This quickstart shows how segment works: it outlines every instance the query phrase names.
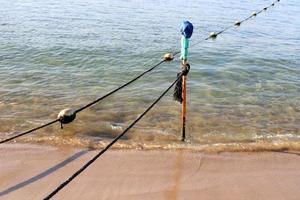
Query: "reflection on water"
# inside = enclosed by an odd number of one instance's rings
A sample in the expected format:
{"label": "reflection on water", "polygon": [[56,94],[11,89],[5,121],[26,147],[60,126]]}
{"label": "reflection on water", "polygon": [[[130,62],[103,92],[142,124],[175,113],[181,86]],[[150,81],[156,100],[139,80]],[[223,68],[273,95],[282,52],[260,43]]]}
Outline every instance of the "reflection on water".
{"label": "reflection on water", "polygon": [[[236,20],[248,16],[253,10],[260,9],[271,2],[254,0],[238,3],[231,0],[220,1],[188,1],[184,12],[180,1],[112,1],[61,1],[53,0],[42,2],[32,0],[9,2],[0,0],[1,6],[0,11],[3,15],[0,20],[0,125],[1,138],[21,130],[25,130],[55,118],[59,110],[68,107],[76,108],[95,99],[122,84],[159,61],[164,53],[179,48],[179,36],[178,27],[183,19],[188,19],[194,23],[195,31],[190,43],[195,43],[203,38],[211,31],[217,31],[227,26]],[[278,5],[240,27],[227,32],[214,41],[209,41],[190,49],[191,71],[188,78],[188,110],[187,130],[189,142],[185,144],[180,144],[180,104],[173,101],[170,94],[165,98],[140,122],[123,139],[117,147],[152,148],[178,148],[247,149],[298,148],[300,138],[300,59],[298,55],[300,44],[299,32],[300,27],[298,7],[300,2],[293,1],[281,1]],[[179,68],[179,60],[164,64],[159,68],[124,90],[79,115],[75,122],[61,130],[59,125],[50,127],[24,138],[25,141],[45,142],[61,145],[102,146],[119,133],[149,105],[168,85],[174,79]]]}

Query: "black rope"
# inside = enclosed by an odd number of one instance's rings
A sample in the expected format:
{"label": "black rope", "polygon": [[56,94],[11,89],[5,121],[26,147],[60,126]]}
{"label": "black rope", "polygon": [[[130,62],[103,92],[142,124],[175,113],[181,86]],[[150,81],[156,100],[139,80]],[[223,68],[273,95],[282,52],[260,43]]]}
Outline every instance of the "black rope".
{"label": "black rope", "polygon": [[45,196],[44,200],[48,200],[51,198],[61,190],[67,185],[75,178],[79,175],[94,162],[102,155],[115,143],[123,136],[138,122],[162,99],[162,97],[166,95],[166,94],[178,81],[184,74],[184,71],[183,71],[180,76],[178,76],[174,82],[154,101],[147,109],[120,134],[102,150],[84,165],[77,171],[65,181],[62,183],[52,192],[46,197]]}
{"label": "black rope", "polygon": [[104,99],[118,91],[125,87],[129,85],[140,78],[154,69],[163,63],[167,61],[165,60],[163,60],[161,61],[149,69],[145,71],[128,82],[117,88],[108,93],[92,102],[76,110],[75,113],[78,113],[83,110],[86,109],[91,106]]}
{"label": "black rope", "polygon": [[54,120],[38,127],[32,129],[27,131],[11,137],[3,140],[1,142],[0,140],[0,144],[7,142],[22,136],[30,133],[40,129],[51,125],[59,121],[59,119],[55,119],[57,120]]}

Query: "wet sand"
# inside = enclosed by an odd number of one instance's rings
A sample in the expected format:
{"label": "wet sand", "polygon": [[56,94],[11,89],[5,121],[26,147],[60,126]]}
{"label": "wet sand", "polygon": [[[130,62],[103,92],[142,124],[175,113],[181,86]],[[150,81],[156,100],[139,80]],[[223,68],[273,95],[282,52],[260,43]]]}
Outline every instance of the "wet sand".
{"label": "wet sand", "polygon": [[[139,150],[110,150],[52,199],[162,199],[166,200],[193,199],[210,200],[223,199],[254,200],[258,199],[289,200],[298,200],[300,196],[300,152],[294,152],[218,153],[191,152],[179,150],[155,150],[151,151]],[[40,145],[16,144],[0,145],[0,199],[26,199],[30,200],[42,199],[79,168],[89,159],[98,152],[81,149],[65,149]]]}

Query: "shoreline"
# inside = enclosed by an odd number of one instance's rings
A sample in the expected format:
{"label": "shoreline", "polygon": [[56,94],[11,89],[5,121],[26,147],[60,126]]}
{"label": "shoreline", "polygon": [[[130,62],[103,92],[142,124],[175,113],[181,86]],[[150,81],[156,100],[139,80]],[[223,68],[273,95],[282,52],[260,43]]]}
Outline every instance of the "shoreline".
{"label": "shoreline", "polygon": [[[293,199],[298,199],[300,192],[298,188],[300,181],[300,172],[298,168],[300,164],[300,152],[228,152],[220,153],[194,152],[179,150],[142,150],[114,149],[107,152],[52,199],[188,199]],[[16,144],[5,144],[0,147],[0,172],[0,199],[42,199],[96,154],[98,151],[79,148],[61,148],[50,146],[14,143]]]}
{"label": "shoreline", "polygon": [[[121,139],[110,148],[112,150],[139,150],[150,151],[155,150],[159,151],[178,150],[197,153],[215,153],[238,152],[278,152],[293,151],[300,152],[300,141],[262,141],[244,142],[222,143],[216,143],[206,144],[196,143],[188,141],[182,142],[180,140],[174,141],[170,141],[169,143],[145,142],[144,143],[132,141],[124,140]],[[57,148],[81,149],[98,150],[105,148],[113,139],[96,141],[92,141],[88,139],[80,138],[63,138],[54,136],[50,138],[48,137],[42,137],[22,138],[9,143],[10,144],[38,145],[43,146],[49,146]]]}

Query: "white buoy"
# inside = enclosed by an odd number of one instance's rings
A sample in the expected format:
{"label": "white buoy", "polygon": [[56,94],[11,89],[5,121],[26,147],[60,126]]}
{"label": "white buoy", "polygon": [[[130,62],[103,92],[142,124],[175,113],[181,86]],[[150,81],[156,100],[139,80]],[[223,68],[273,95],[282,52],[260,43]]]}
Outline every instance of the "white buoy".
{"label": "white buoy", "polygon": [[256,16],[257,14],[258,13],[254,12],[253,11],[252,16]]}
{"label": "white buoy", "polygon": [[67,124],[71,122],[76,118],[76,114],[74,110],[69,108],[65,109],[64,109],[60,111],[57,117],[57,118],[61,124]]}
{"label": "white buoy", "polygon": [[235,21],[235,24],[234,25],[238,27],[239,25],[240,27],[241,23],[240,21]]}
{"label": "white buoy", "polygon": [[173,60],[174,58],[173,54],[171,53],[166,53],[164,56],[164,60],[169,61]]}
{"label": "white buoy", "polygon": [[215,32],[211,32],[210,34],[210,38],[215,39],[217,37],[217,33]]}

